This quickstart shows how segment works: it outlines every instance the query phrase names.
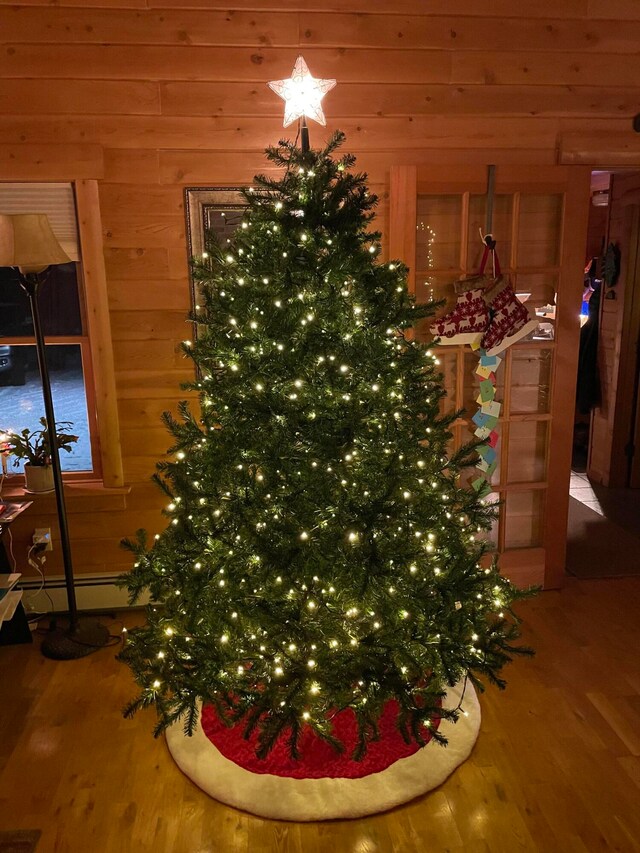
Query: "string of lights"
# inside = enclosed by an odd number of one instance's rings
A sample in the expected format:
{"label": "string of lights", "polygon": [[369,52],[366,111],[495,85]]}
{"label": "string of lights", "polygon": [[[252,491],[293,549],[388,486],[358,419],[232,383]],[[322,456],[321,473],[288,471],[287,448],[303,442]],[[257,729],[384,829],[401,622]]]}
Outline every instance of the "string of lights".
{"label": "string of lights", "polygon": [[454,719],[465,709],[440,707],[446,688],[466,677],[479,687],[483,678],[502,685],[500,669],[517,651],[518,622],[510,607],[522,594],[500,575],[484,535],[493,522],[494,508],[461,484],[459,474],[475,461],[473,443],[451,453],[449,427],[458,413],[442,415],[443,388],[437,351],[416,341],[406,332],[434,307],[416,304],[408,291],[404,264],[380,261],[380,234],[368,230],[376,203],[350,155],[334,156],[344,137],[338,132],[323,150],[304,152],[287,142],[267,152],[268,159],[285,170],[281,179],[260,177],[246,195],[247,215],[233,238],[223,246],[214,246],[193,265],[200,295],[194,317],[201,329],[197,341],[183,341],[182,352],[197,365],[199,378],[188,386],[199,394],[199,406],[180,405],[179,417],[163,416],[174,442],[155,479],[167,495],[167,527],[149,546],[145,533],[127,544],[136,554],[135,567],[123,580],[134,600],[147,588],[155,604],[148,608],[146,625],[130,631],[120,657],[130,665],[141,691],[126,713],[154,704],[159,715],[157,733],[180,718],[192,732],[200,701],[211,702],[228,722],[244,720],[248,732],[259,728],[261,753],[266,754],[280,736],[287,736],[293,755],[304,725],[331,740],[331,716],[345,707],[355,711],[360,733],[359,755],[376,735],[376,721],[389,698],[399,701],[399,724],[406,738],[421,743],[435,716]]}

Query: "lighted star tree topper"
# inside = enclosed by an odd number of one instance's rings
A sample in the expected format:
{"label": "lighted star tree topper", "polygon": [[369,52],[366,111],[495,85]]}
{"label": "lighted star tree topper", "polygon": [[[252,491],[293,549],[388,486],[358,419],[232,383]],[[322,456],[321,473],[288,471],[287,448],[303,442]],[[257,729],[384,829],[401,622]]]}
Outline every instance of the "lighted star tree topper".
{"label": "lighted star tree topper", "polygon": [[268,86],[285,101],[285,109],[283,126],[287,127],[297,119],[301,119],[301,145],[303,152],[309,151],[309,144],[308,131],[305,119],[310,118],[325,127],[326,122],[321,102],[325,94],[336,86],[336,79],[319,79],[312,77],[304,59],[300,54],[297,58],[290,78],[269,82]]}

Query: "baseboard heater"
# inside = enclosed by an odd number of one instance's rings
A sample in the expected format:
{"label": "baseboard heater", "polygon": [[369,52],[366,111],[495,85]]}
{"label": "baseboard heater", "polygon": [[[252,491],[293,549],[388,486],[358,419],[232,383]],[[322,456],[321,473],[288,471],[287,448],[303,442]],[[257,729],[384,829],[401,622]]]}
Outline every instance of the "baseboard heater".
{"label": "baseboard heater", "polygon": [[[129,607],[128,592],[114,585],[118,574],[89,574],[76,577],[74,584],[79,611],[97,611],[125,609]],[[64,575],[53,575],[46,578],[46,585],[43,589],[40,577],[21,579],[20,586],[24,591],[23,601],[27,612],[48,612],[52,609],[45,590],[51,598],[55,612],[67,612],[67,600]],[[149,595],[140,598],[135,606],[140,606],[149,602]]]}

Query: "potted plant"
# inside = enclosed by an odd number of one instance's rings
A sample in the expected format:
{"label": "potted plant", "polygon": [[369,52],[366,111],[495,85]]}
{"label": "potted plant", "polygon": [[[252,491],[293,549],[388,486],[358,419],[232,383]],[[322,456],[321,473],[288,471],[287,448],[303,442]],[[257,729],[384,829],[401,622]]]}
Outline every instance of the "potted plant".
{"label": "potted plant", "polygon": [[[33,430],[26,428],[20,432],[4,431],[4,448],[10,452],[15,458],[13,463],[16,468],[21,460],[25,460],[24,468],[26,491],[35,493],[52,491],[54,487],[50,447],[46,419],[40,418],[41,429]],[[56,448],[71,452],[73,444],[78,441],[78,436],[71,434],[72,422],[66,421],[56,423]]]}

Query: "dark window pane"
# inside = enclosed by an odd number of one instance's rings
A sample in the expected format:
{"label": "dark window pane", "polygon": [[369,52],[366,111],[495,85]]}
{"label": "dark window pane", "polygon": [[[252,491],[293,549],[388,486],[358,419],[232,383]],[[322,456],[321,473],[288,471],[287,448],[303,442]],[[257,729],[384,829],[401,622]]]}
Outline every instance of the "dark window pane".
{"label": "dark window pane", "polygon": [[[85,391],[81,349],[80,344],[47,346],[47,360],[50,376],[55,413],[57,422],[72,421],[71,432],[79,437],[71,453],[61,452],[60,456],[63,471],[92,471],[92,459],[86,395]],[[40,428],[39,419],[44,416],[44,404],[35,346],[4,346],[0,343],[0,429],[19,433],[25,428],[32,430]],[[23,463],[13,467],[13,457],[9,457],[9,472],[22,471]]]}
{"label": "dark window pane", "polygon": [[[40,287],[38,301],[44,334],[57,336],[82,335],[82,324],[78,288],[76,263],[52,266],[46,279]],[[33,330],[28,298],[19,285],[17,273],[11,268],[0,268],[0,337],[33,336]]]}

